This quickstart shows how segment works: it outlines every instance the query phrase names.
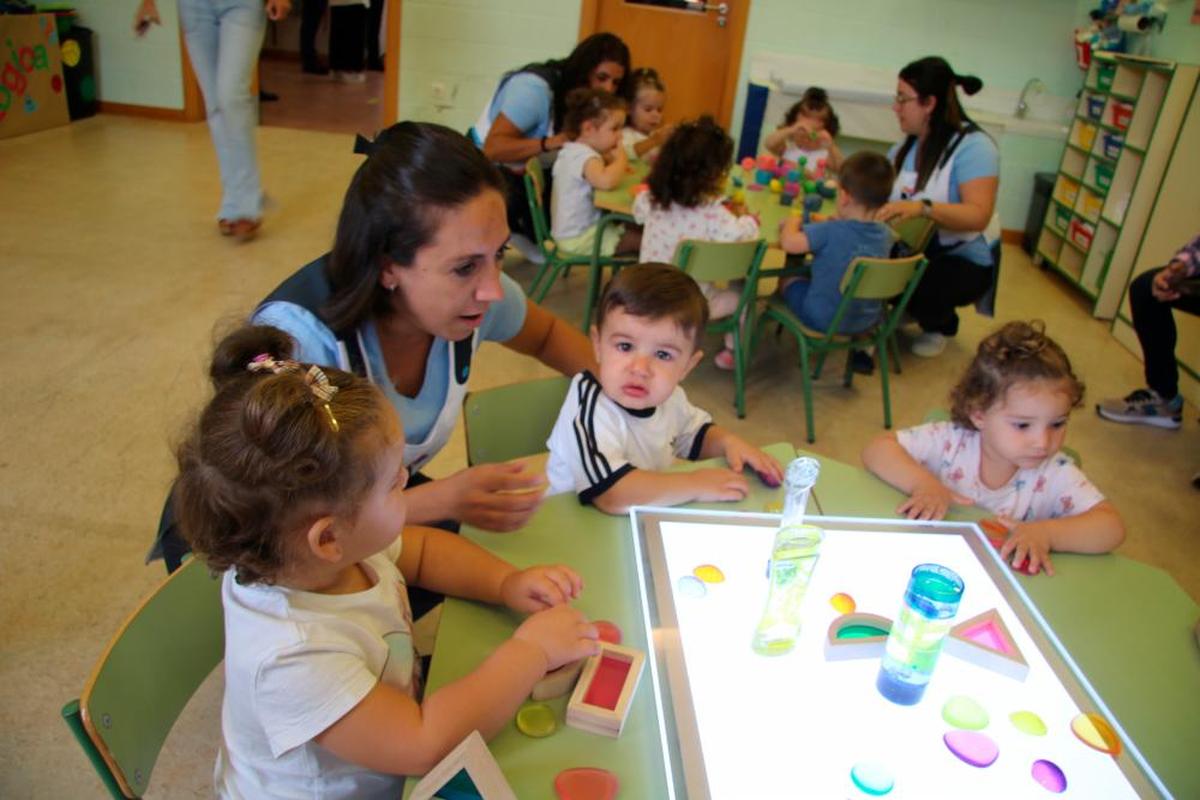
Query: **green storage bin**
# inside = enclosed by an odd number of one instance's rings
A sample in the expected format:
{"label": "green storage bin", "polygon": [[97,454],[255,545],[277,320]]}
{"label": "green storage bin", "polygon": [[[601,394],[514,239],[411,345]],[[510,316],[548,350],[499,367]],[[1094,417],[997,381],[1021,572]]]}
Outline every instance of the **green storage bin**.
{"label": "green storage bin", "polygon": [[1053,225],[1060,233],[1066,233],[1072,216],[1071,211],[1061,206],[1056,204]]}
{"label": "green storage bin", "polygon": [[1113,83],[1117,68],[1116,64],[1101,64],[1098,69],[1097,78],[1097,86],[1101,91],[1106,92],[1110,91]]}
{"label": "green storage bin", "polygon": [[1097,162],[1095,165],[1095,179],[1097,187],[1107,192],[1111,187],[1114,171],[1113,165],[1103,162]]}

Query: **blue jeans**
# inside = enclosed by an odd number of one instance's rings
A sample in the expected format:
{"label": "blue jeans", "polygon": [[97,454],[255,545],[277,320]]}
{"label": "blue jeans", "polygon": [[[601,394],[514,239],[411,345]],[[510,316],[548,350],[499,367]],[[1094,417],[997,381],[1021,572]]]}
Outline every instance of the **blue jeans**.
{"label": "blue jeans", "polygon": [[262,192],[256,150],[257,98],[251,95],[251,82],[266,29],[266,17],[262,0],[178,0],[179,15],[191,63],[204,97],[209,128],[218,159],[223,194],[218,219],[260,218],[262,209]]}

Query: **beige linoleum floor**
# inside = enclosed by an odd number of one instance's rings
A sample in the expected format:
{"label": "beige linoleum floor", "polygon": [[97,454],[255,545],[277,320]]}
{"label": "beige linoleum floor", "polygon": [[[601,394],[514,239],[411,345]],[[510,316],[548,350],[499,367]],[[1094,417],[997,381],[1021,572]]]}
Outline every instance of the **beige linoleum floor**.
{"label": "beige linoleum floor", "polygon": [[[62,702],[77,695],[96,657],[127,611],[162,578],[162,567],[142,564],[171,475],[170,445],[205,393],[203,373],[215,321],[242,315],[284,276],[328,248],[343,190],[358,162],[345,135],[265,128],[259,134],[266,188],[272,200],[261,239],[244,246],[218,237],[213,219],[218,193],[216,166],[204,126],[102,116],[46,132],[0,142],[0,197],[4,197],[0,257],[0,327],[6,355],[0,385],[0,783],[0,798],[101,797],[100,785],[58,716]],[[1131,532],[1122,554],[1167,569],[1192,597],[1200,600],[1200,495],[1188,483],[1200,465],[1195,408],[1188,406],[1181,433],[1102,423],[1088,407],[1075,414],[1067,440],[1083,454],[1089,476],[1121,507]],[[1087,315],[1081,298],[1007,247],[1000,307],[1002,318],[1041,317],[1072,356],[1093,400],[1141,385],[1140,364]],[[729,377],[704,363],[687,382],[691,397],[728,425],[755,442],[803,441],[802,409],[791,349],[769,347],[750,373],[747,420],[734,419]],[[153,797],[206,797],[219,723],[220,684],[214,680],[198,695],[171,737],[152,783]],[[839,387],[835,363],[817,389],[818,451],[850,462],[882,425],[878,378],[858,379],[851,391]],[[898,425],[916,423],[928,407],[944,404],[944,394],[991,321],[967,312],[960,336],[938,360],[907,358],[892,391]],[[483,387],[544,374],[543,368],[492,345],[478,360],[472,386]],[[576,320],[583,289],[579,274],[553,291],[550,306]],[[437,475],[463,465],[461,435],[433,466]],[[512,274],[528,284],[530,265],[516,261]]]}

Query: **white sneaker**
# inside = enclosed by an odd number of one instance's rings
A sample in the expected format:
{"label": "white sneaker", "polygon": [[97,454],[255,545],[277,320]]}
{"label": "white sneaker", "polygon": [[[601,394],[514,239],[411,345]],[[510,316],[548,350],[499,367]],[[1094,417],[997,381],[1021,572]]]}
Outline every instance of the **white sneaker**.
{"label": "white sneaker", "polygon": [[929,358],[935,357],[941,354],[944,350],[946,346],[946,337],[942,334],[935,332],[924,332],[917,336],[914,340],[911,347],[913,354],[920,357]]}
{"label": "white sneaker", "polygon": [[516,233],[511,235],[510,242],[515,249],[528,261],[536,265],[542,265],[545,260],[543,255],[537,245],[522,234]]}

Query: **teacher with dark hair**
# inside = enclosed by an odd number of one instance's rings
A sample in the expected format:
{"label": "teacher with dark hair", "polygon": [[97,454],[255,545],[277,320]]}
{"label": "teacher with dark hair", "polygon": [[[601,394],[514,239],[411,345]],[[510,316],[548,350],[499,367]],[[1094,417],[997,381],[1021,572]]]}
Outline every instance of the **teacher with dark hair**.
{"label": "teacher with dark hair", "polygon": [[925,252],[929,264],[907,307],[924,332],[913,342],[913,353],[930,358],[943,352],[947,338],[957,334],[959,323],[956,308],[979,301],[992,286],[997,251],[992,246],[999,238],[999,222],[995,210],[999,179],[999,156],[995,142],[967,116],[958,99],[957,88],[972,96],[982,88],[982,80],[973,76],[957,75],[943,58],[931,56],[912,62],[900,71],[893,107],[905,139],[889,151],[897,173],[891,199],[878,213],[883,222],[925,217],[936,223],[936,234]]}
{"label": "teacher with dark hair", "polygon": [[596,33],[582,40],[565,59],[530,64],[503,75],[472,130],[473,138],[489,160],[499,165],[508,187],[507,196],[508,223],[512,231],[532,242],[535,236],[522,177],[527,159],[541,156],[547,164],[567,140],[562,130],[566,95],[575,88],[601,89],[617,95],[630,69],[630,53],[625,43],[613,33]]}

